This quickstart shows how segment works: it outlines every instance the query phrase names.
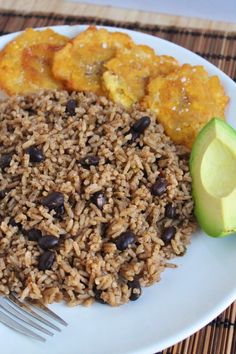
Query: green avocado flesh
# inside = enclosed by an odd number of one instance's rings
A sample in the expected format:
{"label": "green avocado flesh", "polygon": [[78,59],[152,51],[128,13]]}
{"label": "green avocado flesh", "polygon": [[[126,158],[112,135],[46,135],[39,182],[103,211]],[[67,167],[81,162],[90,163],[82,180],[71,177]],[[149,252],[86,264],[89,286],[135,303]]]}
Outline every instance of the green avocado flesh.
{"label": "green avocado flesh", "polygon": [[192,191],[195,204],[195,215],[201,227],[209,236],[220,237],[236,232],[236,131],[220,118],[213,118],[199,133],[194,143],[190,158],[190,170],[192,178]]}

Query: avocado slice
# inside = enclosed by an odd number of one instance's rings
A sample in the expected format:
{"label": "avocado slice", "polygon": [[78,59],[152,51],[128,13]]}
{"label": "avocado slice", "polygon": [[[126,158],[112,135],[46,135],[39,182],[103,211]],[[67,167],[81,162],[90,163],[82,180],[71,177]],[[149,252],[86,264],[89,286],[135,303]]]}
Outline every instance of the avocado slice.
{"label": "avocado slice", "polygon": [[190,170],[192,178],[192,192],[195,205],[195,215],[202,229],[209,235],[215,237],[221,237],[236,232],[236,132],[233,128],[220,118],[213,118],[210,122],[205,125],[198,135],[193,145],[190,160]]}

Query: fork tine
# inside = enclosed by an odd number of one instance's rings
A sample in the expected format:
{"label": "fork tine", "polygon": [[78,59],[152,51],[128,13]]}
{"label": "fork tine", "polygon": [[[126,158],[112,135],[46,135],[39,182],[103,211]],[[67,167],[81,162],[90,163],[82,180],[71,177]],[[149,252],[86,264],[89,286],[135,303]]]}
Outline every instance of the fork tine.
{"label": "fork tine", "polygon": [[59,332],[61,332],[61,329],[50,322],[41,316],[31,309],[29,305],[20,301],[12,294],[10,294],[9,297],[5,298],[6,300],[11,302],[21,310],[21,311],[26,312],[36,319],[50,327],[55,330]]}
{"label": "fork tine", "polygon": [[29,299],[28,299],[24,301],[32,305],[38,309],[45,313],[50,317],[57,321],[61,324],[65,326],[68,326],[68,323],[61,318],[61,317],[56,314],[51,310],[41,303],[35,300]]}
{"label": "fork tine", "polygon": [[4,309],[5,311],[31,326],[48,335],[53,336],[54,334],[45,328],[41,326],[27,317],[22,313],[14,308],[11,304],[6,302],[4,298],[0,298],[0,307]]}
{"label": "fork tine", "polygon": [[7,326],[8,327],[18,332],[27,336],[38,340],[45,343],[46,339],[35,333],[29,329],[18,323],[18,322],[11,318],[7,315],[4,312],[0,311],[0,322]]}

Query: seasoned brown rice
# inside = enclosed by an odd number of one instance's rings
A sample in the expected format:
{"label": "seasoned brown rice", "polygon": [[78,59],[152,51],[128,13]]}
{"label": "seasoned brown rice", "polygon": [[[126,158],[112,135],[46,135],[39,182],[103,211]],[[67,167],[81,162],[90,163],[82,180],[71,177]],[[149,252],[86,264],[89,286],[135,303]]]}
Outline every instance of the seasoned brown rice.
{"label": "seasoned brown rice", "polygon": [[[128,302],[132,295],[140,296],[140,289],[132,288],[132,284],[137,283],[143,287],[148,286],[160,280],[160,274],[166,267],[170,267],[169,259],[184,254],[195,226],[192,213],[191,182],[188,165],[188,155],[183,147],[175,146],[164,133],[161,125],[156,123],[149,113],[136,106],[129,112],[103,97],[98,97],[90,93],[69,93],[65,91],[52,91],[21,97],[14,97],[0,104],[0,157],[7,153],[12,153],[10,165],[0,170],[0,294],[7,294],[12,290],[23,298],[28,297],[48,303],[64,300],[70,305],[84,304],[88,305],[96,299],[114,306]],[[46,270],[38,270],[39,258],[44,252],[35,241],[30,241],[26,233],[33,228],[40,230],[43,236],[52,235],[60,239],[59,246],[52,251],[55,257],[52,267]],[[47,208],[41,201],[49,194],[56,191],[64,194],[64,215],[57,216],[55,210]],[[148,114],[152,123],[132,144],[130,129],[134,122]],[[135,239],[123,251],[117,248],[117,240],[120,234],[128,229],[135,234]],[[45,159],[39,163],[30,162],[26,149],[33,145],[39,147],[43,152]],[[160,197],[151,195],[151,187],[159,177],[167,181],[166,191]],[[84,168],[79,161],[88,155],[99,157],[99,164]],[[94,192],[102,191],[106,199],[105,205],[101,208],[97,207],[93,199]],[[168,244],[163,241],[163,230],[171,226],[175,227],[176,233]],[[165,207],[170,203],[176,208],[177,214],[175,218],[165,217]],[[69,99],[76,100],[75,114],[69,114],[66,108]]]}

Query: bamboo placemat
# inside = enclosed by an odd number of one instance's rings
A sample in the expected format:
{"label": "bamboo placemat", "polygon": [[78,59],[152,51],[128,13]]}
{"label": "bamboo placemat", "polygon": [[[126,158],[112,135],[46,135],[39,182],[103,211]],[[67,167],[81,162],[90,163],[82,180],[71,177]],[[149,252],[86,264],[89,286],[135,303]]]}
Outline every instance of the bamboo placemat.
{"label": "bamboo placemat", "polygon": [[[75,16],[50,13],[25,13],[0,10],[0,35],[21,30],[27,27],[35,27],[51,25],[61,25],[66,24],[70,25],[81,24],[92,24],[123,27],[148,33],[171,41],[189,49],[199,54],[207,59],[217,66],[236,81],[236,32],[221,31],[178,27],[176,26],[152,25],[143,24],[136,22],[124,22],[94,17]],[[236,354],[236,302],[229,307],[219,316],[201,330],[190,337],[174,346],[155,354]]]}
{"label": "bamboo placemat", "polygon": [[156,12],[142,11],[137,8],[129,9],[118,7],[114,7],[111,1],[111,6],[101,5],[97,5],[89,3],[85,0],[79,0],[77,3],[72,0],[14,0],[0,0],[0,9],[9,10],[33,12],[55,13],[65,15],[71,14],[76,15],[91,16],[102,19],[108,18],[114,21],[119,20],[142,23],[145,24],[157,24],[165,26],[176,26],[186,28],[193,28],[219,30],[236,31],[236,21],[235,23],[223,21],[217,21],[209,19],[193,17],[181,16],[167,14]]}

